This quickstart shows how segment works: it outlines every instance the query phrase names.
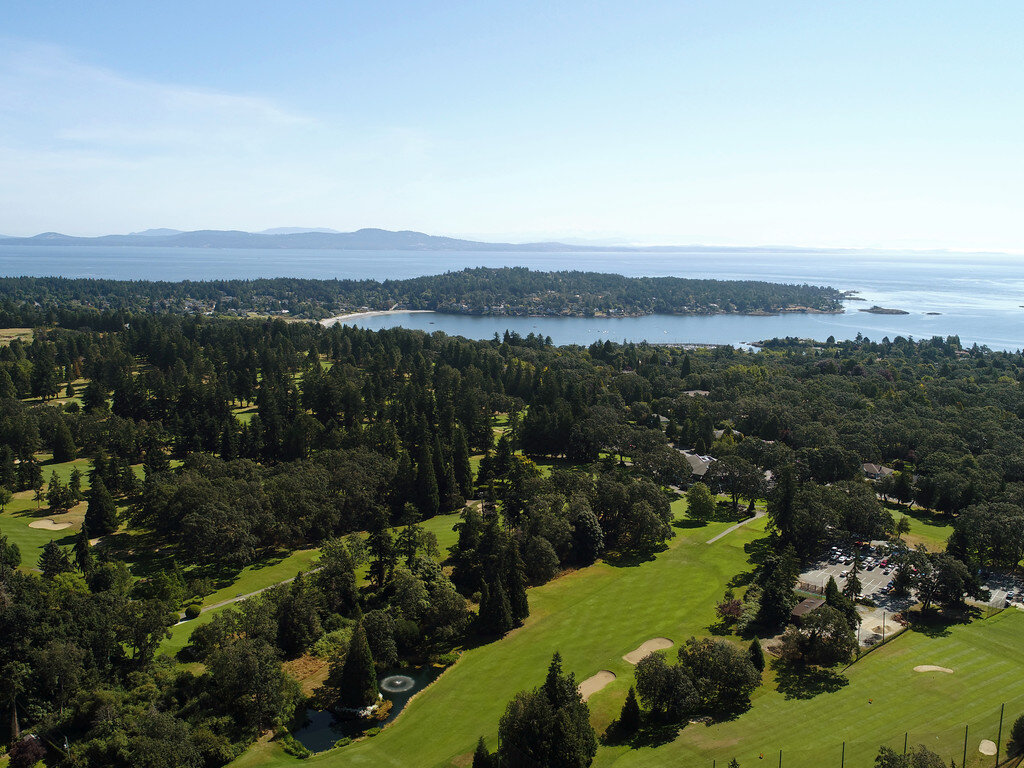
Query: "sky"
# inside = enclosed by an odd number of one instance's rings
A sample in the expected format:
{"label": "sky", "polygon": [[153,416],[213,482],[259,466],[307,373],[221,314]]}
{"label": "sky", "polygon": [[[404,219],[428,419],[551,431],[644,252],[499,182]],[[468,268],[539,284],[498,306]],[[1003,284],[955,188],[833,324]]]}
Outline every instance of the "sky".
{"label": "sky", "polygon": [[492,240],[583,239],[643,244],[787,245],[817,247],[922,248],[1024,252],[1024,2],[828,2],[607,2],[601,0],[432,2],[135,2],[6,0],[0,5],[0,234],[23,236],[45,231],[92,236],[151,228],[257,230],[282,226],[407,229]]}

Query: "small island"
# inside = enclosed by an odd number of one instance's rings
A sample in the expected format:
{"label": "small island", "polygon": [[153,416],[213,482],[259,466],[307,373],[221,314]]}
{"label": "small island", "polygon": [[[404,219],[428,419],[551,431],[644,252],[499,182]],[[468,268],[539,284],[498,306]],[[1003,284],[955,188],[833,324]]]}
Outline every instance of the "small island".
{"label": "small island", "polygon": [[886,308],[874,305],[872,307],[864,309],[864,308],[857,310],[859,311],[873,314],[886,315],[906,315],[910,314],[908,311],[894,308]]}
{"label": "small island", "polygon": [[810,313],[841,313],[844,294],[831,287],[746,280],[691,279],[672,277],[627,277],[622,275],[579,271],[536,271],[521,267],[475,268],[408,279],[388,280],[326,280],[282,278],[167,282],[21,277],[0,277],[0,299],[32,316],[30,324],[41,324],[58,312],[116,311],[243,318],[274,315],[295,319],[343,321],[391,311],[426,311],[451,314],[489,316],[623,318],[659,314],[686,315]]}

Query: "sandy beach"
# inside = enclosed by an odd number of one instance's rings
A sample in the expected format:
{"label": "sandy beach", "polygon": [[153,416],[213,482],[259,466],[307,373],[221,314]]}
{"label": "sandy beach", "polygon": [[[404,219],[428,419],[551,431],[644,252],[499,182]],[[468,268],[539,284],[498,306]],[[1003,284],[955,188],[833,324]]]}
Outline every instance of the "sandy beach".
{"label": "sandy beach", "polygon": [[324,319],[319,322],[322,326],[329,327],[339,323],[347,323],[353,321],[372,317],[399,314],[433,313],[433,310],[378,310],[374,311],[368,311],[351,313]]}

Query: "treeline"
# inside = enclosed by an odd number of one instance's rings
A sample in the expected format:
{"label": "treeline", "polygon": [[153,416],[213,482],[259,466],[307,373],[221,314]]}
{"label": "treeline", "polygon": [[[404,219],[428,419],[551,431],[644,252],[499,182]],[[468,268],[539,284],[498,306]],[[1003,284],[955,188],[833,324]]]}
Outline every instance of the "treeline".
{"label": "treeline", "polygon": [[[962,601],[979,566],[1013,565],[1024,540],[1024,359],[1018,354],[961,348],[956,339],[773,345],[758,354],[726,348],[690,352],[638,344],[556,348],[534,336],[475,341],[397,329],[377,332],[304,323],[123,312],[55,313],[56,325],[0,348],[0,487],[35,492],[55,510],[85,497],[87,528],[70,551],[53,543],[40,562],[42,577],[19,571],[16,547],[0,546],[0,662],[3,708],[55,744],[65,734],[73,741],[66,765],[142,765],[141,749],[173,754],[182,766],[221,766],[264,729],[285,722],[299,701],[280,661],[309,652],[330,660],[331,673],[320,699],[332,707],[367,694],[372,671],[403,659],[442,656],[472,634],[491,639],[520,624],[530,611],[526,588],[601,557],[647,556],[672,536],[669,486],[690,483],[682,447],[715,456],[704,482],[730,496],[733,510],[766,496],[777,546],[759,562],[754,584],[730,611],[743,621],[777,626],[788,614],[801,561],[815,557],[830,540],[884,537],[899,531],[861,475],[863,461],[889,465],[897,472],[890,491],[926,503],[952,518],[956,530],[947,555],[908,554],[919,591],[938,606]],[[197,564],[236,568],[270,552],[302,545],[323,545],[321,570],[224,613],[192,637],[191,658],[205,660],[207,674],[152,658],[179,609],[211,590],[192,575]],[[126,524],[139,545],[156,548],[174,566],[146,580],[133,575],[112,546],[88,544]],[[699,690],[692,661],[653,672],[684,687],[644,704],[699,714],[710,704],[692,704],[684,676]],[[88,481],[47,482],[41,453],[93,459]],[[444,512],[459,512],[458,541],[449,553],[439,552],[421,522]],[[814,658],[829,653],[794,636],[791,653]],[[845,619],[846,603],[834,595],[829,621]],[[353,574],[363,564],[369,577],[361,586]],[[565,459],[545,473],[536,462]]]}
{"label": "treeline", "polygon": [[580,316],[608,315],[687,314],[774,312],[793,307],[832,312],[840,308],[841,293],[831,288],[750,281],[699,280],[669,277],[631,278],[618,275],[575,271],[544,272],[507,268],[479,268],[402,280],[324,280],[281,278],[173,282],[24,277],[0,277],[0,327],[30,327],[61,322],[76,312],[108,311],[191,314],[239,315],[287,312],[291,316],[316,319],[361,308],[388,309],[397,304],[404,308],[468,314]]}

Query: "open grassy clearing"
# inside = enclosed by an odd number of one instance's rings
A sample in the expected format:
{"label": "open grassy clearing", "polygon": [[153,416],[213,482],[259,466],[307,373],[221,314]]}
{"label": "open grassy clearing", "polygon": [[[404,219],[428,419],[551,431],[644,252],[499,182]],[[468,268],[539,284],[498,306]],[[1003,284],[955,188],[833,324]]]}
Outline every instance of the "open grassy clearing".
{"label": "open grassy clearing", "polygon": [[30,344],[33,338],[33,330],[30,328],[6,328],[0,330],[0,346],[6,346],[16,339],[20,339],[23,343]]}
{"label": "open grassy clearing", "polygon": [[[908,632],[864,658],[845,672],[849,682],[837,690],[808,698],[788,697],[770,684],[756,692],[751,710],[734,720],[709,727],[689,725],[675,741],[659,747],[601,749],[596,766],[709,766],[713,758],[722,766],[734,757],[743,765],[777,764],[779,749],[783,751],[784,765],[795,768],[839,765],[842,741],[846,741],[846,765],[869,767],[882,743],[902,750],[905,732],[911,745],[922,743],[945,758],[961,762],[965,724],[969,724],[969,766],[982,764],[977,748],[981,738],[996,739],[1000,704],[1005,702],[1008,722],[1004,722],[1003,738],[1014,718],[1024,711],[1024,613],[1010,609],[991,618],[934,633]],[[932,664],[953,669],[953,674],[914,672],[915,665]],[[817,684],[831,687],[823,675]],[[815,684],[809,681],[802,687],[813,691]],[[762,753],[766,763],[758,763]]]}
{"label": "open grassy clearing", "polygon": [[[21,552],[22,566],[26,568],[35,568],[44,546],[51,540],[56,540],[59,544],[70,546],[81,528],[87,503],[81,502],[66,513],[55,515],[51,514],[44,499],[37,505],[33,491],[23,491],[15,494],[0,517],[0,531],[12,543],[17,544]],[[44,480],[47,484],[55,471],[63,483],[67,482],[74,468],[78,468],[83,475],[82,482],[83,489],[88,489],[88,473],[92,467],[89,459],[77,459],[71,462],[53,463],[51,454],[37,454],[42,466]],[[70,527],[57,531],[29,527],[31,522],[52,518],[56,523],[68,523]]]}
{"label": "open grassy clearing", "polygon": [[[694,528],[684,521],[669,549],[648,562],[628,566],[603,563],[567,574],[530,592],[531,615],[525,626],[501,640],[467,650],[457,664],[411,702],[395,724],[376,737],[317,757],[309,762],[330,766],[445,766],[471,752],[478,736],[485,735],[494,744],[498,720],[508,700],[519,690],[540,684],[552,651],[560,650],[567,666],[581,681],[604,668],[615,673],[619,678],[590,699],[595,725],[602,730],[616,714],[632,677],[632,668],[621,656],[652,637],[665,636],[677,641],[693,634],[707,634],[706,627],[714,621],[714,605],[731,576],[747,568],[744,546],[764,532],[758,523],[742,529],[710,546],[704,542],[729,526],[724,522]],[[293,763],[274,743],[259,746],[235,763],[239,766],[273,766]],[[673,506],[678,516],[683,511],[682,501]]]}
{"label": "open grassy clearing", "polygon": [[945,551],[947,540],[953,532],[953,525],[949,518],[931,512],[920,508],[912,508],[900,505],[886,504],[886,508],[892,512],[895,521],[905,514],[910,524],[910,532],[903,537],[904,542],[913,547],[919,544],[924,544],[930,552]]}

